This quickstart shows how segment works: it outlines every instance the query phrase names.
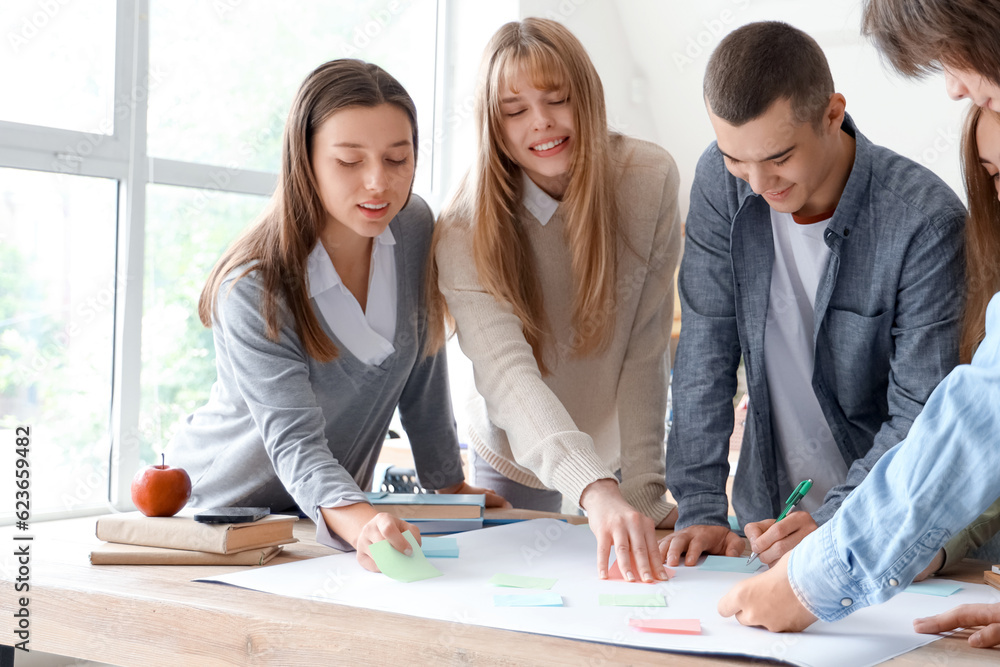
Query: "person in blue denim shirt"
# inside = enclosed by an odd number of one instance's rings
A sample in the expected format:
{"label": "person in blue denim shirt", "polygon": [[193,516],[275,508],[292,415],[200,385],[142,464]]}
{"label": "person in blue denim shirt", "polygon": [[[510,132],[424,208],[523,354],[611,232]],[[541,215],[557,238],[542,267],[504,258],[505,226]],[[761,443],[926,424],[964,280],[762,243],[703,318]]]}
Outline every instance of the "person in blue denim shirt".
{"label": "person in blue denim shirt", "polygon": [[[705,77],[705,100],[717,139],[700,158],[693,184],[679,284],[683,320],[674,372],[674,420],[667,447],[667,483],[678,504],[677,531],[659,544],[668,565],[695,564],[702,552],[739,555],[744,541],[728,527],[726,485],[737,366],[744,358],[750,406],[732,496],[736,515],[762,561],[770,565],[833,515],[849,492],[862,481],[881,456],[904,437],[936,384],[958,363],[958,336],[964,268],[962,231],[965,211],[956,194],[929,170],[867,140],[847,113],[845,97],[835,91],[825,55],[810,36],[782,22],[764,22],[742,26],[724,39],[710,58]],[[801,510],[774,524],[792,487],[807,477],[815,484]]]}
{"label": "person in blue denim shirt", "polygon": [[[948,93],[955,99],[968,98],[983,108],[971,110],[963,139],[963,163],[970,203],[969,252],[970,293],[965,331],[976,348],[971,364],[959,366],[937,387],[905,440],[887,453],[829,521],[765,573],[739,583],[719,603],[720,614],[775,631],[800,631],[819,619],[832,622],[869,605],[885,601],[905,588],[950,536],[1000,497],[1000,449],[995,441],[1000,430],[1000,262],[1000,117],[1000,62],[996,38],[1000,31],[1000,5],[979,0],[869,0],[865,8],[864,29],[898,70],[909,75],[944,69]],[[963,605],[941,615],[914,621],[917,632],[936,633],[962,627],[984,626],[968,636],[972,647],[1000,645],[1000,604]],[[990,291],[995,292],[979,325],[971,330],[968,317],[978,314]],[[989,284],[974,286],[972,278]]]}

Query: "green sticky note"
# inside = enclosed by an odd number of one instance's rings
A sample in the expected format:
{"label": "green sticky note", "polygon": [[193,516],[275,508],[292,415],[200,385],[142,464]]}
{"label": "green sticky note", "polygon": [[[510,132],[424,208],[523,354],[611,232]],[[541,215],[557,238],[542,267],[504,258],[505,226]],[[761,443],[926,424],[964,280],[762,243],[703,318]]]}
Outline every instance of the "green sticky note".
{"label": "green sticky note", "polygon": [[557,579],[551,578],[542,578],[500,573],[495,575],[490,579],[489,583],[496,586],[520,588],[542,589],[545,590],[549,589],[556,583]]}
{"label": "green sticky note", "polygon": [[903,590],[904,592],[945,597],[952,595],[963,588],[953,582],[939,581],[924,581],[913,583]]}
{"label": "green sticky note", "polygon": [[413,535],[408,530],[403,533],[404,538],[409,542],[413,551],[412,556],[408,556],[398,551],[385,540],[372,544],[369,548],[370,553],[382,573],[395,580],[407,583],[440,576],[443,574],[427,560]]}
{"label": "green sticky note", "polygon": [[600,606],[617,606],[640,607],[666,607],[667,605],[664,597],[660,594],[600,594],[599,599]]}

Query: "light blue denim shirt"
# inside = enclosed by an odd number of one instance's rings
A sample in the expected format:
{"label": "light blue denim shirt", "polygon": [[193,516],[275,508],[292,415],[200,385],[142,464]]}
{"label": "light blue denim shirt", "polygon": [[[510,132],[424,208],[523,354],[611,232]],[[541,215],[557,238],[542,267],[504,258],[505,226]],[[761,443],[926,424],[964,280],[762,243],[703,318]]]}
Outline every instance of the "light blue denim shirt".
{"label": "light blue denim shirt", "polygon": [[[842,129],[856,138],[855,160],[847,184],[823,237],[832,252],[815,298],[815,360],[812,386],[848,470],[846,483],[833,488],[812,517],[822,525],[882,455],[904,437],[936,384],[958,363],[958,329],[964,281],[964,207],[951,189],[929,170],[885,148],[872,144],[846,117]],[[792,488],[799,480],[779,480],[784,471],[772,432],[771,411],[764,362],[764,338],[774,254],[769,205],[746,184],[729,173],[714,142],[700,158],[693,185],[679,280],[682,321],[672,389],[674,417],[666,454],[668,486],[679,504],[678,529],[694,524],[727,525],[727,461],[738,363],[744,358],[750,403],[734,487],[733,503],[740,525],[778,516],[783,506],[782,485]]]}
{"label": "light blue denim shirt", "polygon": [[1000,292],[991,300],[986,317],[987,334],[970,364],[959,366],[936,388],[904,441],[886,453],[830,520],[800,543],[791,553],[788,571],[789,581],[801,602],[822,621],[835,621],[863,607],[883,602],[902,590],[924,569],[942,545],[1000,497],[1000,384]]}

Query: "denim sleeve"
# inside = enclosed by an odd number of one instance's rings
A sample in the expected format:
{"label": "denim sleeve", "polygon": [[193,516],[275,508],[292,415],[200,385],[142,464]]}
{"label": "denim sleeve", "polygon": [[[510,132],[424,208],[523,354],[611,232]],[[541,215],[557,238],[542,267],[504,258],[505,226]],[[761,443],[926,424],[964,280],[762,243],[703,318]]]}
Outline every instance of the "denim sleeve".
{"label": "denim sleeve", "polygon": [[1000,425],[1000,295],[996,295],[987,314],[987,334],[971,365],[959,366],[934,390],[924,409],[914,423],[906,439],[880,459],[862,483],[844,500],[841,510],[791,552],[788,572],[789,580],[800,601],[821,620],[835,621],[861,608],[887,600],[905,588],[953,534],[962,529],[1000,497],[1000,451],[995,444]]}
{"label": "denim sleeve", "polygon": [[872,447],[865,456],[853,462],[844,483],[830,490],[823,505],[812,514],[819,525],[829,520],[841,505],[848,494],[864,479],[880,457],[904,438],[933,390],[958,362],[958,339],[963,300],[961,291],[964,285],[964,240],[963,233],[965,212],[958,203],[942,202],[937,219],[929,222],[924,232],[914,237],[906,253],[898,287],[892,327],[893,349],[888,380],[887,399],[889,416],[874,437]]}
{"label": "denim sleeve", "polygon": [[727,200],[730,195],[727,183],[732,178],[724,168],[721,155],[713,144],[700,159],[693,183],[686,227],[686,237],[678,284],[682,310],[682,324],[676,356],[672,391],[674,418],[669,436],[666,457],[667,485],[679,505],[678,530],[691,525],[728,525],[726,485],[729,469],[728,446],[734,420],[732,400],[737,388],[736,372],[741,354],[738,332],[730,245],[732,218]]}

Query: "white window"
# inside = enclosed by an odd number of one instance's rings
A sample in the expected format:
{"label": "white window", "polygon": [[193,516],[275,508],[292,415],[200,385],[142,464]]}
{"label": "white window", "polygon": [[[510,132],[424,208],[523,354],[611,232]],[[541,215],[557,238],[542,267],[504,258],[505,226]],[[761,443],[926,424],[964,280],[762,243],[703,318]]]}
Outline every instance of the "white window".
{"label": "white window", "polygon": [[[181,418],[206,400],[215,375],[212,335],[197,319],[197,300],[209,270],[233,238],[259,214],[275,185],[283,123],[298,85],[314,67],[337,57],[355,57],[382,65],[402,82],[417,104],[422,139],[415,190],[438,205],[446,192],[436,181],[435,107],[444,104],[438,41],[445,3],[434,0],[331,2],[260,0],[87,0],[6,0],[0,8],[0,235],[0,470],[13,470],[15,428],[30,426],[31,519],[100,512],[111,502],[126,507],[132,474],[163,450]],[[12,521],[14,505],[0,502],[0,520]]]}

